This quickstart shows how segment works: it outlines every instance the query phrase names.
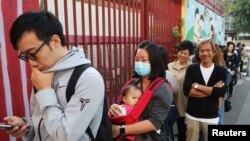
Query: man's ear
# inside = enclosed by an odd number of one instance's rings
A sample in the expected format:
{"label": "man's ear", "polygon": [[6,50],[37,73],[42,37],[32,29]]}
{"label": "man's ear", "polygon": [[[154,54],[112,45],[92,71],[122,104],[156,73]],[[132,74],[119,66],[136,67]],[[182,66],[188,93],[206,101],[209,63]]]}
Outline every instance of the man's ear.
{"label": "man's ear", "polygon": [[54,46],[59,47],[63,46],[61,44],[61,40],[59,36],[55,34],[51,37],[51,42]]}

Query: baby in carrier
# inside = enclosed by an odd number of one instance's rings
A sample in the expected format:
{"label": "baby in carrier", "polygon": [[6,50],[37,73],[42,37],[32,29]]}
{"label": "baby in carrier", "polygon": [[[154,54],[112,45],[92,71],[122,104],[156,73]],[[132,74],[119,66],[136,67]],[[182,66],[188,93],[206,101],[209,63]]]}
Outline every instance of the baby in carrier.
{"label": "baby in carrier", "polygon": [[[144,110],[147,106],[157,88],[163,83],[165,82],[165,79],[158,77],[160,78],[157,78],[149,84],[149,85],[142,93],[142,90],[136,85],[140,79],[132,79],[126,82],[121,91],[121,94],[120,101],[117,103],[121,105],[117,107],[120,108],[120,111],[123,111],[123,114],[119,116],[114,116],[110,114],[109,114],[112,124],[124,126],[125,125],[129,125],[135,123],[139,121],[139,118]],[[113,140],[120,141],[132,141],[135,139],[135,135],[124,135],[122,134]]]}
{"label": "baby in carrier", "polygon": [[[111,120],[112,124],[115,124],[120,125],[125,124],[125,121],[130,112],[132,111],[134,107],[137,103],[142,94],[142,90],[137,86],[132,84],[130,84],[126,86],[122,89],[121,97],[120,98],[120,102],[117,104],[120,104],[119,107],[122,112],[122,116],[116,117],[111,116],[113,115],[109,115]],[[126,137],[118,137],[117,139],[113,139],[118,141],[120,140],[127,141],[133,140],[134,138],[134,136],[128,136]]]}
{"label": "baby in carrier", "polygon": [[[135,85],[129,84],[131,85],[127,85],[122,91],[121,100],[119,104],[121,105],[119,107],[122,112],[122,115],[125,116],[129,114],[132,110],[133,108],[137,103],[142,94],[142,92],[140,88]],[[113,116],[111,115],[110,115],[111,117]]]}

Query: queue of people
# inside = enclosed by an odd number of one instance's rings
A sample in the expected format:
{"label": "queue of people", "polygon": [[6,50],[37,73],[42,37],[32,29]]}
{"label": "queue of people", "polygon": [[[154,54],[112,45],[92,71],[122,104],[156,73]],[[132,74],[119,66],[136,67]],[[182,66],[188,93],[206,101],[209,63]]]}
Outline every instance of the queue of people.
{"label": "queue of people", "polygon": [[[173,123],[165,122],[169,115],[173,102],[178,110],[179,118],[177,119],[178,141],[198,141],[202,131],[203,139],[206,141],[208,136],[208,125],[214,124],[218,124],[221,119],[219,110],[222,109],[224,97],[228,87],[226,83],[227,73],[228,70],[232,76],[236,74],[239,61],[234,53],[235,47],[233,43],[228,43],[224,59],[221,50],[217,48],[211,39],[207,39],[199,42],[197,47],[190,41],[185,40],[181,42],[177,50],[177,59],[172,62],[168,63],[168,56],[166,48],[162,47],[149,41],[144,41],[139,44],[135,52],[134,61],[134,73],[133,77],[135,82],[127,88],[123,95],[122,99],[124,105],[112,104],[109,109],[109,115],[116,116],[122,116],[130,112],[148,87],[158,78],[165,79],[170,85],[163,83],[159,86],[153,94],[148,105],[142,113],[138,121],[128,125],[125,124],[119,125],[112,124],[112,134],[114,139],[119,136],[134,135],[134,141],[158,141],[175,140],[173,130]],[[104,102],[104,86],[103,79],[99,72],[90,66],[79,78],[74,94],[68,103],[65,96],[66,87],[70,77],[75,68],[80,65],[90,63],[84,56],[80,50],[68,50],[65,46],[65,42],[62,25],[56,17],[49,12],[39,11],[41,12],[28,12],[21,15],[16,19],[11,28],[10,35],[11,42],[15,50],[19,52],[18,58],[28,62],[31,68],[31,79],[34,89],[30,102],[31,112],[32,116],[28,119],[15,116],[7,116],[3,119],[6,123],[14,126],[14,128],[6,130],[7,133],[15,137],[20,137],[28,141],[33,140],[54,141],[52,140],[69,141],[90,141],[91,138],[87,131],[90,128],[94,137],[98,135],[97,131],[101,122]],[[229,85],[229,95],[232,97],[233,86],[235,82],[232,81]],[[190,57],[194,52],[195,47],[197,52],[194,54],[195,63],[190,62]],[[166,129],[170,130],[167,135]],[[123,111],[121,107],[126,107]],[[84,107],[82,101],[85,101]],[[97,90],[94,86],[98,86]]]}

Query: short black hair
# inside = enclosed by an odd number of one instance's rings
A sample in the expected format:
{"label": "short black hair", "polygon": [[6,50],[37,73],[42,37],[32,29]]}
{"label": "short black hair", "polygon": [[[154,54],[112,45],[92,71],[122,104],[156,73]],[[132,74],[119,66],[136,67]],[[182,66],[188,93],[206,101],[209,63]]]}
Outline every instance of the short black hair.
{"label": "short black hair", "polygon": [[32,12],[28,12],[21,15],[14,21],[10,30],[10,39],[14,49],[18,50],[18,48],[17,44],[20,39],[25,32],[34,32],[38,39],[45,41],[47,41],[52,36],[56,34],[57,35],[60,37],[62,46],[65,46],[65,40],[62,26],[58,18],[51,13],[52,12],[44,11],[38,11],[40,12],[34,11],[30,11]]}
{"label": "short black hair", "polygon": [[[149,60],[151,68],[151,71],[149,75],[149,80],[153,81],[154,80],[158,77],[161,77],[165,79],[165,74],[166,76],[165,70],[163,64],[161,60],[161,57],[159,51],[159,47],[155,44],[149,41],[151,43],[144,43],[143,45],[143,42],[139,44],[138,48],[136,50],[135,54],[137,53],[138,49],[145,49],[147,52],[149,56]],[[134,70],[134,77],[140,77]]]}
{"label": "short black hair", "polygon": [[178,50],[177,48],[177,52],[184,50],[188,50],[190,55],[192,55],[194,50],[194,45],[191,41],[187,40],[182,41],[179,45]]}

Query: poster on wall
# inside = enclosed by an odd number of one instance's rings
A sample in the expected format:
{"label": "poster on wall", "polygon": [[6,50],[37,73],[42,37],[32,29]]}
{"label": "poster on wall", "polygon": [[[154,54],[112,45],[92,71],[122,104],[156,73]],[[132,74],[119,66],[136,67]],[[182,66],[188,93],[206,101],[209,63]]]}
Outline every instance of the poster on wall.
{"label": "poster on wall", "polygon": [[185,26],[186,28],[185,39],[193,41],[197,43],[201,40],[209,38],[214,40],[215,43],[219,45],[224,45],[225,27],[224,22],[224,18],[211,10],[205,4],[203,5],[198,2],[195,0],[187,0],[186,7],[186,19]]}

